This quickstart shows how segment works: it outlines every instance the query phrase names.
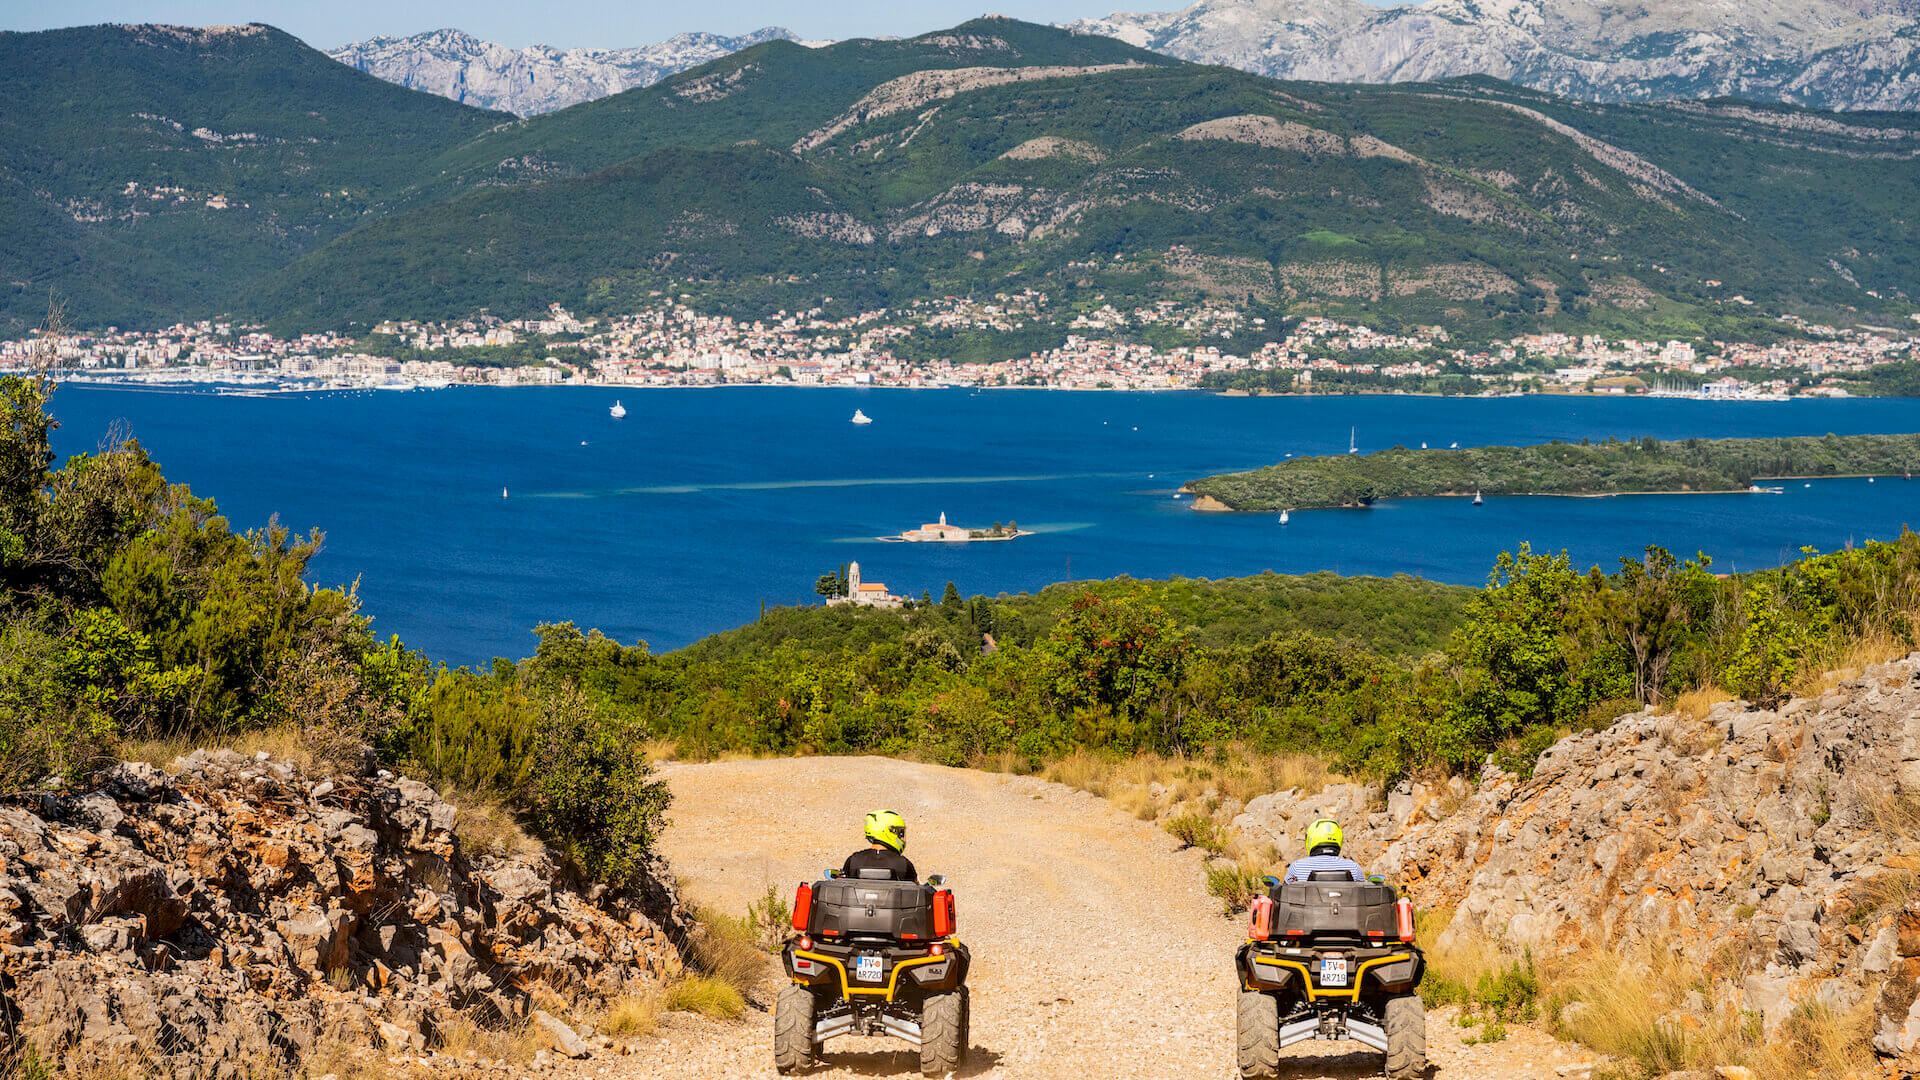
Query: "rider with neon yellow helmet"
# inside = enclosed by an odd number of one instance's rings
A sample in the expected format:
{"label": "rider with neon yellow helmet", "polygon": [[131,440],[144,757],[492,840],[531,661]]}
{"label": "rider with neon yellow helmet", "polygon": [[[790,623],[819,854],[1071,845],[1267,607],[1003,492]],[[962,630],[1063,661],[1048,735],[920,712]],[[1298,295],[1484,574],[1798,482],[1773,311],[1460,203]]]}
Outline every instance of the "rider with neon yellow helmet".
{"label": "rider with neon yellow helmet", "polygon": [[1306,831],[1305,838],[1308,855],[1291,863],[1285,875],[1285,882],[1307,882],[1315,872],[1333,871],[1348,874],[1353,881],[1366,881],[1367,876],[1363,868],[1353,861],[1342,856],[1343,835],[1338,823],[1328,818],[1322,818],[1313,822]]}
{"label": "rider with neon yellow helmet", "polygon": [[906,823],[901,815],[891,809],[869,812],[865,819],[865,834],[870,847],[855,852],[846,859],[841,872],[841,877],[854,878],[864,877],[861,871],[885,871],[892,880],[917,881],[917,872],[912,862],[903,855],[906,836]]}

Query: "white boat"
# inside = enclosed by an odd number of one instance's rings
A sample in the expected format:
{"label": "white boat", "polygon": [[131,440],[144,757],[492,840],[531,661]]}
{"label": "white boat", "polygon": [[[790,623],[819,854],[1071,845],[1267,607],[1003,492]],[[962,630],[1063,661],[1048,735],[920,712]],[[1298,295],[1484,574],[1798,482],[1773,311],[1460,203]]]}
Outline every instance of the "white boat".
{"label": "white boat", "polygon": [[1355,437],[1357,433],[1357,428],[1350,428],[1350,443],[1348,453],[1353,454],[1357,453],[1357,443]]}
{"label": "white boat", "polygon": [[613,406],[611,406],[609,411],[612,418],[619,419],[624,417],[627,413],[620,401],[617,399]]}
{"label": "white boat", "polygon": [[383,391],[398,391],[402,392],[415,390],[415,386],[412,382],[396,377],[390,377],[381,381],[371,384],[371,389]]}
{"label": "white boat", "polygon": [[1450,449],[1458,449],[1459,445],[1457,441],[1450,444]]}
{"label": "white boat", "polygon": [[859,409],[857,408],[850,421],[852,423],[858,425],[867,425],[873,422],[871,418],[867,416]]}
{"label": "white boat", "polygon": [[1424,450],[1428,449],[1428,444],[1424,441],[1422,441],[1420,449]]}
{"label": "white boat", "polygon": [[1283,509],[1283,510],[1278,519],[1280,525],[1288,525],[1290,518],[1288,511]]}
{"label": "white boat", "polygon": [[506,499],[509,497],[507,488],[503,486],[502,493],[502,498]]}
{"label": "white boat", "polygon": [[1472,505],[1477,506],[1483,505],[1483,499],[1480,492],[1476,491],[1472,501]]}

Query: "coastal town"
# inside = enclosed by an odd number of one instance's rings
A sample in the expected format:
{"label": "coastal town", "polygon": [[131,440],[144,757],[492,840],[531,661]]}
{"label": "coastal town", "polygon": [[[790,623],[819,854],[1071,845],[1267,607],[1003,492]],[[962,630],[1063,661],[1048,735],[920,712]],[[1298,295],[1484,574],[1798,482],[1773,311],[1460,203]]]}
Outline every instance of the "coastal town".
{"label": "coastal town", "polygon": [[[1214,301],[1159,301],[1127,308],[1105,303],[1061,317],[1043,294],[1029,290],[980,300],[948,297],[835,318],[818,309],[749,320],[707,313],[667,296],[644,310],[615,317],[579,317],[555,304],[540,318],[385,322],[359,338],[334,332],[278,337],[261,327],[206,320],[150,332],[109,328],[0,342],[0,370],[17,370],[48,357],[55,376],[67,381],[256,394],[328,390],[437,388],[456,384],[666,387],[737,385],[876,387],[1023,387],[1080,390],[1274,389],[1281,374],[1289,392],[1402,391],[1445,378],[1451,393],[1565,393],[1640,394],[1763,400],[1795,395],[1848,396],[1876,366],[1920,360],[1920,315],[1911,327],[1832,327],[1780,315],[1780,336],[1767,343],[1612,338],[1596,334],[1536,333],[1465,346],[1438,325],[1386,332],[1355,322],[1312,315],[1269,331],[1266,318]],[[959,359],[942,343],[1024,333],[1058,343],[1001,359]]]}

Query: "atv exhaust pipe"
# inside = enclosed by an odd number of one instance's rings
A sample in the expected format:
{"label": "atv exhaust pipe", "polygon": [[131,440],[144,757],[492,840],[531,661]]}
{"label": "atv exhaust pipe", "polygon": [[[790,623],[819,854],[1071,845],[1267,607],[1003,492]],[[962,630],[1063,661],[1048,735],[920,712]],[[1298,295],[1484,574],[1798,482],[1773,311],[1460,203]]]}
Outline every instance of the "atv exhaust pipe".
{"label": "atv exhaust pipe", "polygon": [[823,1019],[817,1022],[812,1033],[812,1041],[816,1044],[821,1044],[834,1037],[849,1033],[855,1024],[855,1017],[849,1013]]}
{"label": "atv exhaust pipe", "polygon": [[887,1033],[917,1046],[922,1044],[922,1029],[918,1024],[883,1014],[880,1018],[880,1023]]}
{"label": "atv exhaust pipe", "polygon": [[1381,1052],[1387,1052],[1389,1044],[1386,1033],[1382,1028],[1371,1023],[1349,1016],[1346,1020],[1346,1030],[1349,1037]]}
{"label": "atv exhaust pipe", "polygon": [[1316,1017],[1280,1026],[1278,1046],[1282,1048],[1316,1038],[1320,1023]]}

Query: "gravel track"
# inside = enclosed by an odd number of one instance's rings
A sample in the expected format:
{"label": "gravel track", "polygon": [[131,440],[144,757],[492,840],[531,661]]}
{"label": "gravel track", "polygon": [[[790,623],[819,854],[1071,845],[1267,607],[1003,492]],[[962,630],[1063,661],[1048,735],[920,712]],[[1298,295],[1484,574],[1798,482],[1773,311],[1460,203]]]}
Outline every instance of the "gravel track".
{"label": "gravel track", "polygon": [[[772,883],[785,895],[861,845],[861,819],[868,809],[895,808],[909,821],[907,850],[922,875],[946,873],[957,899],[959,935],[974,950],[972,1048],[962,1076],[1088,1080],[1092,1078],[1233,1077],[1233,950],[1243,938],[1240,918],[1228,918],[1204,887],[1202,855],[1096,797],[1039,780],[876,758],[801,758],[667,766],[661,770],[676,796],[662,846],[689,900],[740,913]],[[776,972],[744,1021],[724,1024],[681,1015],[669,1016],[658,1037],[634,1056],[572,1066],[583,1076],[770,1077]],[[1505,1044],[1464,1048],[1447,1010],[1428,1018],[1436,1079],[1582,1076],[1574,1062],[1586,1057],[1524,1028]],[[827,1043],[824,1062],[806,1075],[825,1078],[919,1075],[915,1048],[892,1039],[843,1037]],[[1382,1057],[1346,1043],[1290,1047],[1282,1074],[1294,1080],[1380,1076]]]}

